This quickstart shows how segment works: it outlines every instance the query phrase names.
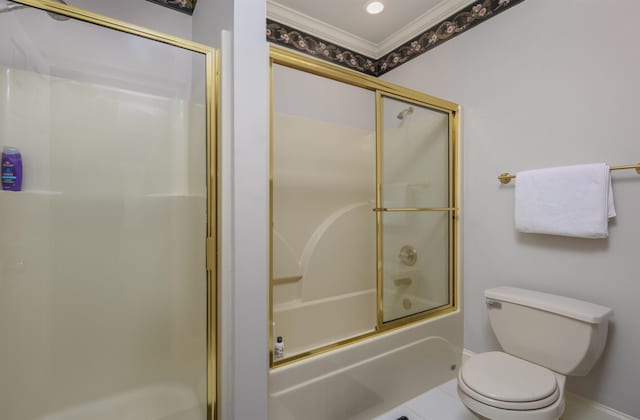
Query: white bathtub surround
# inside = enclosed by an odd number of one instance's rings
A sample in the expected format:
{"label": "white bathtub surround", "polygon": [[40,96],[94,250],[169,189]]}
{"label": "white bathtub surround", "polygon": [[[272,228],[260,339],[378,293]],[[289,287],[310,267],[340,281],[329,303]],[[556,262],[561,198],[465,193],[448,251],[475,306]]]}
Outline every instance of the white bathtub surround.
{"label": "white bathtub surround", "polygon": [[269,378],[269,418],[281,420],[343,420],[347,419],[368,420],[427,390],[451,379],[456,375],[461,355],[459,336],[462,317],[458,311],[437,319],[426,321],[371,338],[340,349],[280,367],[271,371]]}
{"label": "white bathtub surround", "polygon": [[[273,293],[274,303],[306,302],[375,288],[375,214],[371,211],[375,197],[375,139],[370,131],[296,116],[276,113],[274,117],[273,202],[273,224],[274,228],[273,257],[275,286]],[[278,278],[301,276],[298,282],[280,283]],[[370,317],[371,326],[375,325],[375,317]]]}
{"label": "white bathtub surround", "polygon": [[186,98],[165,97],[88,81],[79,81],[0,66],[0,145],[16,145],[23,153],[25,175],[22,192],[0,192],[0,233],[11,240],[0,243],[0,337],[0,359],[5,362],[0,379],[0,418],[98,419],[117,412],[116,418],[170,418],[173,414],[206,408],[206,282],[204,236],[206,229],[206,195],[204,155],[204,108]]}

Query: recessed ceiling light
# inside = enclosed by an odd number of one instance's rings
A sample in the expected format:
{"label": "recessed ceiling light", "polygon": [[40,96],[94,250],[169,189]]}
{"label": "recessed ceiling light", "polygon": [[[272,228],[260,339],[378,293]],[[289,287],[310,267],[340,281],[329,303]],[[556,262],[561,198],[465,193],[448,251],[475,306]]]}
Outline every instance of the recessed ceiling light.
{"label": "recessed ceiling light", "polygon": [[365,8],[368,14],[377,14],[381,13],[384,9],[384,5],[381,1],[373,0],[374,1],[369,1],[365,4]]}

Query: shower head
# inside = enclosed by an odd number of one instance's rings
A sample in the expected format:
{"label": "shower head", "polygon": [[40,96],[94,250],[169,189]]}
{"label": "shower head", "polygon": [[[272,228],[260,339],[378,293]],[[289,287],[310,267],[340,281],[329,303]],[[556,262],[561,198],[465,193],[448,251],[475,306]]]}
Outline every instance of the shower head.
{"label": "shower head", "polygon": [[[7,0],[6,0],[4,4],[0,6],[0,13],[5,13],[30,7],[25,5],[20,4]],[[47,14],[53,19],[59,21],[65,21],[69,19],[69,17],[55,13],[47,11]],[[52,0],[62,4],[68,4],[63,0]]]}
{"label": "shower head", "polygon": [[397,116],[398,119],[400,120],[404,120],[407,116],[412,114],[414,112],[414,108],[412,107],[408,107],[400,112]]}
{"label": "shower head", "polygon": [[[62,15],[55,13],[51,12],[47,12],[48,15],[53,19],[57,21],[65,21],[70,19],[68,16]],[[67,5],[67,3],[63,0],[53,0],[55,1],[62,4]]]}

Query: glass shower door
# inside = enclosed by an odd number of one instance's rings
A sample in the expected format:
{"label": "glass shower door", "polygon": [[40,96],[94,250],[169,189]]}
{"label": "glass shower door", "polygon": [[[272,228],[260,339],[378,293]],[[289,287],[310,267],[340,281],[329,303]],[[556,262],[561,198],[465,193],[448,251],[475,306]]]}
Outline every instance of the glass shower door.
{"label": "glass shower door", "polygon": [[371,210],[375,195],[375,93],[339,82],[272,63],[273,90],[272,127],[272,274],[271,278],[272,328],[274,344],[280,336],[284,342],[284,359],[273,357],[274,364],[338,342],[344,342],[374,331],[376,326],[376,279],[375,216]]}
{"label": "glass shower door", "polygon": [[449,112],[408,102],[399,98],[380,96],[379,101],[380,111],[379,168],[379,204],[378,208],[380,273],[382,300],[381,310],[383,323],[412,317],[453,303],[453,262],[452,257],[454,202],[452,173],[453,152]]}
{"label": "glass shower door", "polygon": [[207,96],[208,52],[184,48],[142,36],[12,3],[0,16],[0,147],[15,147],[22,153],[23,179],[21,191],[0,191],[0,418],[4,420],[53,420],[106,419],[133,420],[206,419],[211,389],[208,385],[209,335],[210,285],[206,265],[206,243],[211,227],[208,178],[211,162]]}

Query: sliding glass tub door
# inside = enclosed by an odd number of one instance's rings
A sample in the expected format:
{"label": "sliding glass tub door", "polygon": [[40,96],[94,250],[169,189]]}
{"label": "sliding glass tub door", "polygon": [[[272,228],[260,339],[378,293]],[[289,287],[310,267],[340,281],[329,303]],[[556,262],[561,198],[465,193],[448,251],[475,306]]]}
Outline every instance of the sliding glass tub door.
{"label": "sliding glass tub door", "polygon": [[453,220],[455,209],[452,181],[454,154],[451,139],[450,112],[389,96],[379,95],[380,114],[379,179],[379,224],[381,267],[382,323],[405,319],[452,304],[453,296]]}

